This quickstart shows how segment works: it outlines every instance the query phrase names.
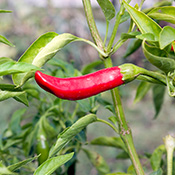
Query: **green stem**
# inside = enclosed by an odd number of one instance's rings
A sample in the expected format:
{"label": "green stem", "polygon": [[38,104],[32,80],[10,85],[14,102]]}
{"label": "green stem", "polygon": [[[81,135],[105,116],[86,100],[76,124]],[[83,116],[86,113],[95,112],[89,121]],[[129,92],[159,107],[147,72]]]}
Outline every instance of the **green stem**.
{"label": "green stem", "polygon": [[164,141],[165,146],[167,153],[167,175],[172,175],[173,163],[173,154],[175,146],[175,138],[170,135],[168,135],[163,139]]}
{"label": "green stem", "polygon": [[109,55],[105,53],[104,50],[92,42],[86,39],[80,38],[78,38],[77,41],[81,41],[85,42],[95,48],[98,52],[100,54],[104,57],[107,57]]}
{"label": "green stem", "polygon": [[118,133],[120,132],[116,129],[118,128],[116,128],[110,123],[104,120],[98,118],[97,121],[100,122],[104,123],[111,127],[116,133]]}
{"label": "green stem", "polygon": [[161,82],[162,84],[167,85],[166,79],[165,75],[162,74],[158,72],[149,71],[145,69],[141,68],[141,74],[144,75],[148,76],[152,78]]}
{"label": "green stem", "polygon": [[103,42],[100,36],[97,28],[96,25],[92,11],[92,9],[91,5],[90,0],[82,0],[83,4],[86,17],[87,21],[91,34],[92,37],[94,41],[97,45],[99,48],[99,49],[103,50]]}
{"label": "green stem", "polygon": [[126,39],[122,39],[124,40],[120,40],[116,43],[111,51],[110,55],[114,54],[125,42],[126,41],[128,40]]}
{"label": "green stem", "polygon": [[169,149],[171,150],[167,151],[167,175],[172,175],[173,163],[173,155],[174,149]]}
{"label": "green stem", "polygon": [[106,21],[106,32],[104,42],[104,46],[105,46],[107,39],[109,27],[109,21]]}
{"label": "green stem", "polygon": [[124,7],[123,2],[120,7],[120,9],[116,16],[116,21],[114,26],[113,31],[108,44],[107,51],[109,53],[111,51],[114,40],[116,36],[116,32],[117,33],[120,22],[121,16],[122,16],[124,11]]}
{"label": "green stem", "polygon": [[[141,164],[136,151],[135,148],[133,141],[131,130],[128,126],[127,121],[126,121],[123,109],[122,104],[120,97],[118,88],[115,88],[111,90],[111,92],[114,104],[115,110],[117,115],[117,119],[119,127],[119,130],[120,136],[124,142],[127,148],[128,152],[129,155],[135,169],[137,175],[144,175],[144,172]],[[112,63],[111,58],[108,58],[104,60],[105,67],[112,67]]]}

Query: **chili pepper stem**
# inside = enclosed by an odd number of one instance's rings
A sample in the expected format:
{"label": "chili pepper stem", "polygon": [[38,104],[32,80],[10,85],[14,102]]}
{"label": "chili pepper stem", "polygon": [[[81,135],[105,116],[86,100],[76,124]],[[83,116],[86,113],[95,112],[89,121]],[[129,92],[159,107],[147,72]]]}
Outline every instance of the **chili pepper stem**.
{"label": "chili pepper stem", "polygon": [[[114,107],[116,112],[119,129],[120,136],[124,142],[127,148],[128,152],[129,155],[135,169],[137,175],[144,175],[144,172],[141,164],[136,151],[133,140],[132,135],[131,129],[129,127],[126,121],[123,109],[122,104],[120,97],[118,88],[115,88],[111,90],[112,100],[113,98]],[[104,62],[106,68],[108,67],[112,67],[112,63],[111,58],[106,58]]]}

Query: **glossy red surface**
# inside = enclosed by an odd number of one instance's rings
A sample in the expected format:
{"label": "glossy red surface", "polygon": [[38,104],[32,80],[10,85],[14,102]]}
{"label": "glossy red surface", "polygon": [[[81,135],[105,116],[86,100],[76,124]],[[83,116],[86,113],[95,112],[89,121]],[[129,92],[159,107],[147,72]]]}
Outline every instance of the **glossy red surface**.
{"label": "glossy red surface", "polygon": [[120,68],[118,67],[113,67],[111,68],[103,69],[96,72],[81,76],[77,77],[65,78],[60,78],[47,75],[39,71],[38,70],[35,74],[35,79],[39,86],[45,90],[55,95],[60,98],[70,100],[78,100],[90,97],[91,96],[95,95],[118,86],[124,84],[124,81],[122,79],[123,75],[120,72]]}

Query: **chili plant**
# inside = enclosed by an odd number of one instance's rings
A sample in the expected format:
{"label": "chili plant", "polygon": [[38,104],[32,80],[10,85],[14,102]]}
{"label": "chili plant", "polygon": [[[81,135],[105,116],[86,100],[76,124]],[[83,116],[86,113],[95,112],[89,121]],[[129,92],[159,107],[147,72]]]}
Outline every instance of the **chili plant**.
{"label": "chili plant", "polygon": [[[81,150],[85,153],[99,174],[113,175],[124,174],[132,174],[143,175],[147,173],[151,175],[159,175],[166,174],[171,175],[174,171],[173,166],[173,153],[175,145],[175,139],[171,136],[166,136],[164,139],[165,144],[157,147],[151,155],[144,155],[150,162],[152,170],[148,173],[145,166],[142,164],[135,148],[131,129],[127,122],[122,104],[118,86],[137,80],[141,81],[137,90],[135,101],[139,101],[145,96],[149,89],[154,88],[154,99],[156,110],[155,118],[158,116],[163,102],[163,97],[166,88],[170,97],[175,97],[175,91],[174,81],[175,73],[175,58],[174,53],[175,29],[169,25],[175,23],[175,7],[172,6],[172,1],[164,1],[157,3],[152,7],[148,9],[143,9],[144,0],[134,6],[129,5],[130,0],[119,0],[120,7],[116,10],[110,0],[97,0],[106,20],[106,34],[103,39],[96,25],[90,0],[82,0],[84,11],[89,29],[93,42],[84,38],[79,37],[69,33],[58,34],[54,32],[49,32],[42,35],[37,39],[31,45],[17,61],[3,56],[0,60],[0,76],[12,75],[13,84],[0,83],[0,101],[12,98],[28,107],[17,110],[12,116],[7,130],[2,135],[0,147],[1,151],[1,174],[29,174],[34,173],[34,175],[47,174],[76,174],[77,156]],[[126,158],[131,160],[131,166],[124,172],[113,172],[103,157],[98,153],[84,147],[87,143],[86,132],[87,126],[96,122],[102,122],[109,126],[115,133],[116,137],[102,136],[90,141],[88,145],[97,145],[113,147],[117,149],[120,149],[124,152],[119,157]],[[72,64],[59,60],[55,55],[62,49],[72,42],[83,42],[90,45],[98,52],[99,56],[100,62],[93,62],[85,67],[80,71],[74,68]],[[122,45],[130,39],[133,39],[131,44],[127,49],[123,57],[127,57],[141,47],[145,57],[150,62],[150,68],[143,68],[133,64],[129,63],[113,66],[112,55],[117,52]],[[98,112],[100,104],[106,106],[114,115],[105,120],[99,118]],[[120,24],[126,21],[131,21],[126,33],[122,33],[118,39],[116,37]],[[106,101],[100,94],[106,90],[111,90],[112,102]],[[34,115],[27,113],[27,109],[33,106],[38,107]],[[0,41],[5,44],[13,46],[5,37],[0,36]],[[99,64],[104,64],[104,69],[94,71]],[[161,21],[166,21],[167,25],[163,27],[159,25]],[[115,24],[113,25],[111,21],[114,17]],[[114,29],[109,33],[109,26]],[[163,158],[166,153],[167,159]],[[11,12],[2,10],[0,12]],[[13,155],[17,155],[15,159]]]}

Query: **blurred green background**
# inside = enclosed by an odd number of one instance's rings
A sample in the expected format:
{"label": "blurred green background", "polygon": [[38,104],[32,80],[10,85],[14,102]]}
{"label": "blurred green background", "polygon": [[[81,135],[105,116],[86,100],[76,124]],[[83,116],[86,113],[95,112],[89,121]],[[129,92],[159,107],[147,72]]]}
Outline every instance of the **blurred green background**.
{"label": "blurred green background", "polygon": [[[81,3],[75,1],[75,4],[71,5],[64,0],[58,0],[60,3],[49,0],[45,1],[15,0],[1,0],[0,5],[0,9],[12,10],[12,13],[6,14],[0,14],[0,34],[8,38],[16,47],[13,48],[0,43],[0,57],[10,57],[17,61],[18,59],[34,40],[44,33],[52,31],[59,33],[59,34],[68,32],[80,37],[92,40],[90,35]],[[167,93],[166,93],[163,107],[157,119],[153,119],[155,113],[152,98],[152,92],[150,91],[142,101],[136,104],[133,103],[135,96],[137,87],[139,83],[137,80],[124,86],[120,87],[121,91],[123,105],[128,123],[132,130],[136,149],[141,154],[147,152],[151,153],[158,145],[163,144],[162,138],[167,135],[175,133],[174,106],[174,99],[169,97]],[[76,68],[80,70],[85,65],[93,61],[98,60],[98,53],[89,45],[82,43],[74,43],[67,46],[54,57],[65,60],[69,62],[73,61]],[[134,54],[127,58],[122,58],[129,42],[128,42],[122,46],[117,53],[112,56],[114,65],[118,65],[124,62],[131,62],[141,66],[147,64],[148,68],[153,69],[145,60],[141,49],[137,50]],[[17,109],[25,106],[11,99],[10,99],[0,103],[0,134],[8,126],[8,122],[13,112]],[[119,152],[119,151],[113,148],[105,148],[103,147],[91,146],[92,149],[96,150],[104,156],[113,170],[122,171],[126,165],[130,165],[130,161],[116,160],[115,158]],[[88,139],[89,141],[98,136],[115,136],[112,130],[103,124],[95,123],[88,126],[87,133]],[[77,175],[84,175],[88,174],[95,175],[96,171],[91,165],[82,151],[79,157],[79,162],[77,168]],[[93,10],[94,14],[100,34],[104,37],[106,28],[103,14],[100,9],[96,6],[93,0],[94,6]],[[113,114],[103,108],[98,113],[98,117],[105,119]],[[128,22],[126,22],[120,26],[117,39],[121,32],[127,32]],[[110,101],[109,92],[101,94]],[[5,77],[4,81],[9,82],[11,81],[9,77]],[[114,1],[117,9],[118,2]],[[147,165],[147,161],[142,163]],[[151,4],[146,3],[147,7]],[[114,21],[112,21],[111,26],[113,25]],[[111,27],[108,31],[111,32]]]}

